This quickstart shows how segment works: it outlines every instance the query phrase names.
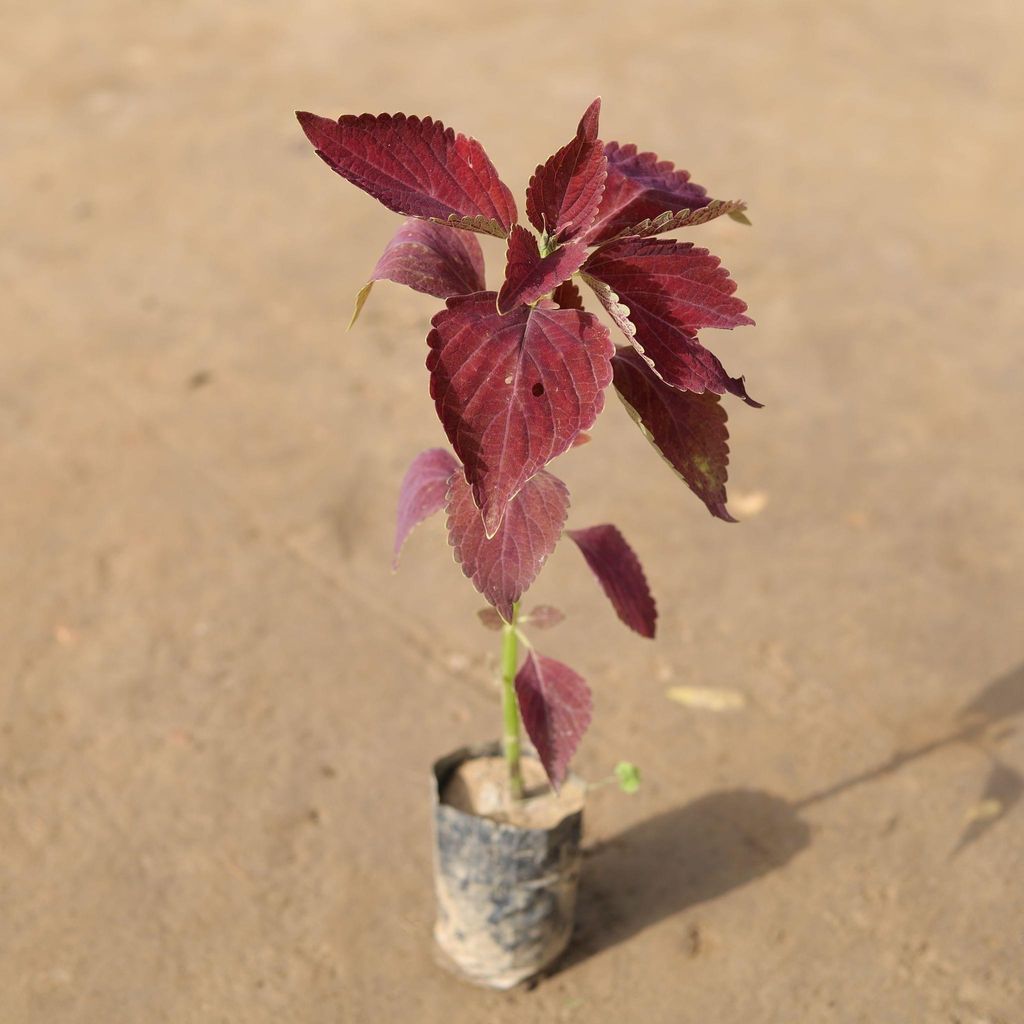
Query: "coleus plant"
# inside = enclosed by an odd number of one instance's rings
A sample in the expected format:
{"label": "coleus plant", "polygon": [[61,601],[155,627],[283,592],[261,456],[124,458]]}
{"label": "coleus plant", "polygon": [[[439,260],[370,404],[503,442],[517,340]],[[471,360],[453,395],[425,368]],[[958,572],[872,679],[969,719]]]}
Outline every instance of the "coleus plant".
{"label": "coleus plant", "polygon": [[[449,541],[465,575],[492,606],[480,618],[503,633],[504,749],[512,798],[521,798],[520,717],[553,786],[558,788],[591,717],[591,693],[584,679],[567,665],[537,652],[522,634],[522,625],[551,626],[563,616],[548,606],[520,616],[520,601],[563,534],[569,506],[568,488],[545,468],[554,458],[586,440],[612,385],[641,431],[714,516],[726,521],[727,429],[721,397],[728,393],[755,407],[740,377],[732,377],[697,335],[704,328],[728,329],[752,323],[728,273],[708,250],[658,235],[727,215],[746,224],[745,203],[714,199],[684,171],[632,145],[600,141],[598,99],[587,108],[573,138],[534,172],[526,193],[526,218],[536,233],[520,223],[515,201],[480,144],[432,119],[396,114],[326,117],[297,113],[304,132],[328,167],[407,219],[389,243],[357,298],[354,323],[375,281],[390,280],[446,301],[427,337],[430,396],[452,448],[426,450],[413,461],[400,487],[394,561],[412,528],[433,514],[445,509]],[[580,551],[623,623],[644,637],[654,637],[657,613],[640,561],[617,528],[608,524],[564,531]],[[487,290],[482,249],[474,232],[508,240],[504,276],[498,292]],[[625,339],[618,347],[599,317],[585,310],[577,280],[588,286]],[[526,655],[520,667],[518,639],[524,639]]]}

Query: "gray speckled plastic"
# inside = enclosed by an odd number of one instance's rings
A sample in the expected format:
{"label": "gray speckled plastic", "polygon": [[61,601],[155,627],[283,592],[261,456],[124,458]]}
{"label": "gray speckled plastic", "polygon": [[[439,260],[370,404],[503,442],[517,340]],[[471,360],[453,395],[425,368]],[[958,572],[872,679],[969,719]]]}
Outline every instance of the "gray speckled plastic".
{"label": "gray speckled plastic", "polygon": [[446,966],[474,983],[498,989],[508,989],[549,967],[564,951],[571,937],[580,865],[582,810],[571,813],[550,829],[525,828],[493,821],[441,804],[441,793],[454,771],[467,759],[499,755],[499,743],[475,748],[463,748],[437,761],[433,767],[435,883],[439,911],[434,933]]}

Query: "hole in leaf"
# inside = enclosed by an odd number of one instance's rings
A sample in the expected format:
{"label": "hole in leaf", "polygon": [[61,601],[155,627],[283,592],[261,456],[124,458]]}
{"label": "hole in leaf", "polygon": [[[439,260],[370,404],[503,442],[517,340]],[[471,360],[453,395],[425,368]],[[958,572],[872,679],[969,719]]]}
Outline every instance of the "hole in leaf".
{"label": "hole in leaf", "polygon": [[539,397],[543,395],[545,390],[544,385],[540,382],[538,382],[533,385],[532,389],[532,393],[535,397]]}

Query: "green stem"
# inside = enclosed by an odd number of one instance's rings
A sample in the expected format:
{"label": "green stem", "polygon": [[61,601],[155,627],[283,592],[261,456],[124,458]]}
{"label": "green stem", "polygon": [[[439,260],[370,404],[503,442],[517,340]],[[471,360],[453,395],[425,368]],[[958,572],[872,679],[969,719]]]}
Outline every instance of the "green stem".
{"label": "green stem", "polygon": [[504,722],[503,751],[507,767],[510,798],[515,801],[523,800],[524,788],[520,759],[520,720],[515,688],[515,680],[518,656],[516,623],[519,607],[517,602],[513,607],[511,622],[505,623],[503,627],[502,666],[502,702]]}

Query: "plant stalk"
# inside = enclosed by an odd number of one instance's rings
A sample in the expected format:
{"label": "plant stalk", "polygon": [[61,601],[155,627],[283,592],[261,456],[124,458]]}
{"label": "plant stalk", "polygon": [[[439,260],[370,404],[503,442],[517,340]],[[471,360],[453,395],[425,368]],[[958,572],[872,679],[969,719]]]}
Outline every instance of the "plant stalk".
{"label": "plant stalk", "polygon": [[521,765],[520,718],[515,688],[518,655],[516,622],[520,606],[516,602],[513,606],[511,622],[503,624],[502,663],[502,702],[504,723],[503,738],[503,751],[506,764],[510,799],[515,802],[524,799],[524,787]]}

